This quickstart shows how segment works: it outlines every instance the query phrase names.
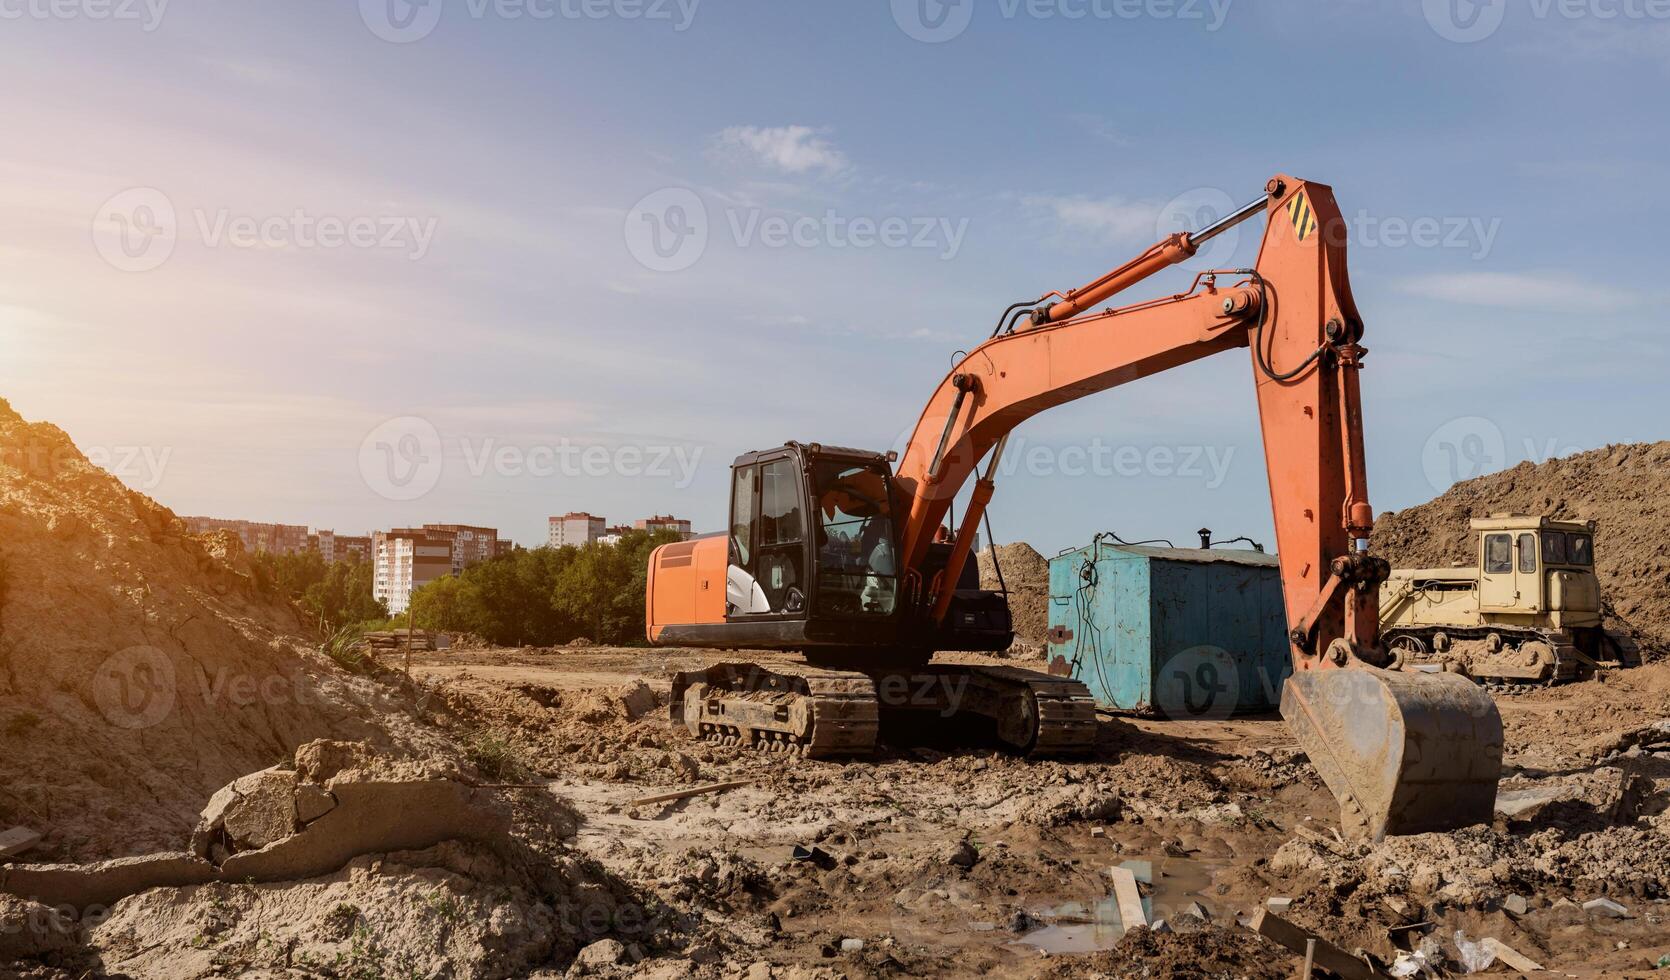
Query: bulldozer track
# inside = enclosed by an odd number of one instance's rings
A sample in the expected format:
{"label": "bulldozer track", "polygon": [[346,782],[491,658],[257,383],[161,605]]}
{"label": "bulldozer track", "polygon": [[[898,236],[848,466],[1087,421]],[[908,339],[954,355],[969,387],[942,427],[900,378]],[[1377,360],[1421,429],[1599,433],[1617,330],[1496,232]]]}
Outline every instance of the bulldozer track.
{"label": "bulldozer track", "polygon": [[915,715],[948,719],[960,713],[984,717],[994,724],[998,740],[1013,751],[1031,756],[1079,755],[1094,749],[1097,729],[1094,702],[1087,688],[1078,681],[1015,668],[941,666],[906,672],[767,669],[757,664],[733,662],[673,675],[671,722],[694,736],[727,747],[821,759],[872,756],[885,719]]}

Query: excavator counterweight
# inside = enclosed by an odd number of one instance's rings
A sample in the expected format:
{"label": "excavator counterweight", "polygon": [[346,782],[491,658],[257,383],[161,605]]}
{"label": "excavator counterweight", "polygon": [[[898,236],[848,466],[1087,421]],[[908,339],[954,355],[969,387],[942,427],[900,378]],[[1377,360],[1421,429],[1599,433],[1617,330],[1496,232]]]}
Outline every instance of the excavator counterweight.
{"label": "excavator counterweight", "polygon": [[[1327,186],[1277,175],[1261,197],[1199,232],[1176,234],[1081,288],[1010,306],[993,335],[956,364],[930,396],[901,458],[804,442],[748,454],[736,460],[727,533],[659,548],[650,558],[646,631],[655,644],[801,651],[813,667],[793,672],[735,663],[675,677],[673,719],[704,738],[803,755],[864,754],[890,719],[978,719],[1014,750],[1038,754],[1082,752],[1094,743],[1093,703],[1077,680],[1012,669],[929,665],[939,650],[1002,650],[1014,639],[1005,596],[981,589],[968,557],[1009,436],[1018,425],[1047,409],[1232,349],[1250,348],[1282,574],[1293,672],[1282,692],[1282,714],[1340,804],[1343,829],[1367,837],[1453,828],[1490,819],[1502,759],[1501,721],[1489,696],[1459,677],[1405,672],[1380,639],[1377,594],[1390,566],[1367,552],[1374,516],[1368,500],[1359,378],[1367,351],[1345,267],[1345,222]],[[1201,273],[1187,292],[1119,307],[1095,308],[1158,272],[1195,256],[1201,243],[1263,213],[1268,220],[1255,266]],[[959,527],[947,527],[953,499],[973,481]]]}

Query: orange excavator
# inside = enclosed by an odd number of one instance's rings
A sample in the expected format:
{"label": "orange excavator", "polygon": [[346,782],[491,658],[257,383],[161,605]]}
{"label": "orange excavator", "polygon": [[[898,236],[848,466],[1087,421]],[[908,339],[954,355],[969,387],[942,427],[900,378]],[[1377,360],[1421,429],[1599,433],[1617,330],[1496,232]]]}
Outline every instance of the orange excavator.
{"label": "orange excavator", "polygon": [[[731,662],[674,675],[672,719],[698,738],[813,758],[870,754],[881,729],[896,723],[974,724],[1014,751],[1036,755],[1083,753],[1096,739],[1095,706],[1085,686],[1068,677],[1006,667],[931,664],[938,651],[996,651],[1013,642],[1006,595],[981,589],[970,555],[1008,437],[1019,424],[1047,409],[1222,352],[1250,347],[1281,566],[1292,666],[1281,695],[1280,712],[1341,806],[1341,827],[1357,838],[1432,831],[1491,821],[1503,746],[1500,716],[1488,695],[1461,676],[1410,671],[1379,640],[1378,592],[1390,566],[1367,550],[1373,518],[1367,494],[1359,377],[1367,350],[1347,275],[1344,220],[1329,186],[1278,175],[1259,198],[1198,232],[1175,234],[1082,288],[1009,307],[991,337],[962,359],[930,396],[902,456],[795,441],[735,460],[728,532],[662,546],[648,559],[647,632],[654,645],[801,652],[804,669]],[[1261,213],[1268,220],[1255,267],[1200,273],[1184,294],[1098,310],[1112,296],[1196,254],[1203,244]],[[959,527],[946,527],[954,496],[973,479]]]}

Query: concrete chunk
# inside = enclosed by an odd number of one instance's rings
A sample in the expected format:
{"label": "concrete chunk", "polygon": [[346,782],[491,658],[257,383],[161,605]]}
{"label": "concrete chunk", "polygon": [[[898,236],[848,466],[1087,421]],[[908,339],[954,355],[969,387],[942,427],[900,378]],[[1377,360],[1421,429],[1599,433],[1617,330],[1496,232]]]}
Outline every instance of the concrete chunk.
{"label": "concrete chunk", "polygon": [[1605,898],[1598,898],[1582,903],[1582,910],[1618,918],[1624,918],[1629,917],[1628,909],[1624,906]]}

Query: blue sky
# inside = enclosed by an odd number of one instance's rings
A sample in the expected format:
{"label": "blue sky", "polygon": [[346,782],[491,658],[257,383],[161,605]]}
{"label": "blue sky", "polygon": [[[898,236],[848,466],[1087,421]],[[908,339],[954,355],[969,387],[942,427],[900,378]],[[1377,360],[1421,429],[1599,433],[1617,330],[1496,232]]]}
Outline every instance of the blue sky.
{"label": "blue sky", "polygon": [[[912,0],[842,3],[597,0],[458,0],[219,4],[189,0],[0,0],[7,136],[0,144],[0,392],[28,417],[55,421],[126,480],[180,512],[284,521],[354,533],[421,520],[493,524],[523,543],[543,538],[545,515],[586,509],[619,522],[668,510],[709,529],[721,524],[730,458],[792,438],[880,448],[897,445],[956,351],[979,342],[1007,303],[1082,284],[1195,216],[1249,200],[1278,171],[1331,183],[1352,226],[1351,272],[1371,351],[1364,376],[1372,501],[1380,512],[1428,500],[1452,478],[1557,453],[1666,435],[1660,229],[1665,225],[1670,6],[1655,0],[1254,3],[1249,0]],[[997,535],[1055,551],[1100,530],[1183,541],[1200,525],[1268,540],[1271,523],[1247,360],[1228,355],[1059,409],[1024,426],[992,510]],[[1250,225],[1215,265],[1249,264],[1259,233]],[[1181,289],[1193,273],[1182,269],[1131,292],[1133,301]]]}

